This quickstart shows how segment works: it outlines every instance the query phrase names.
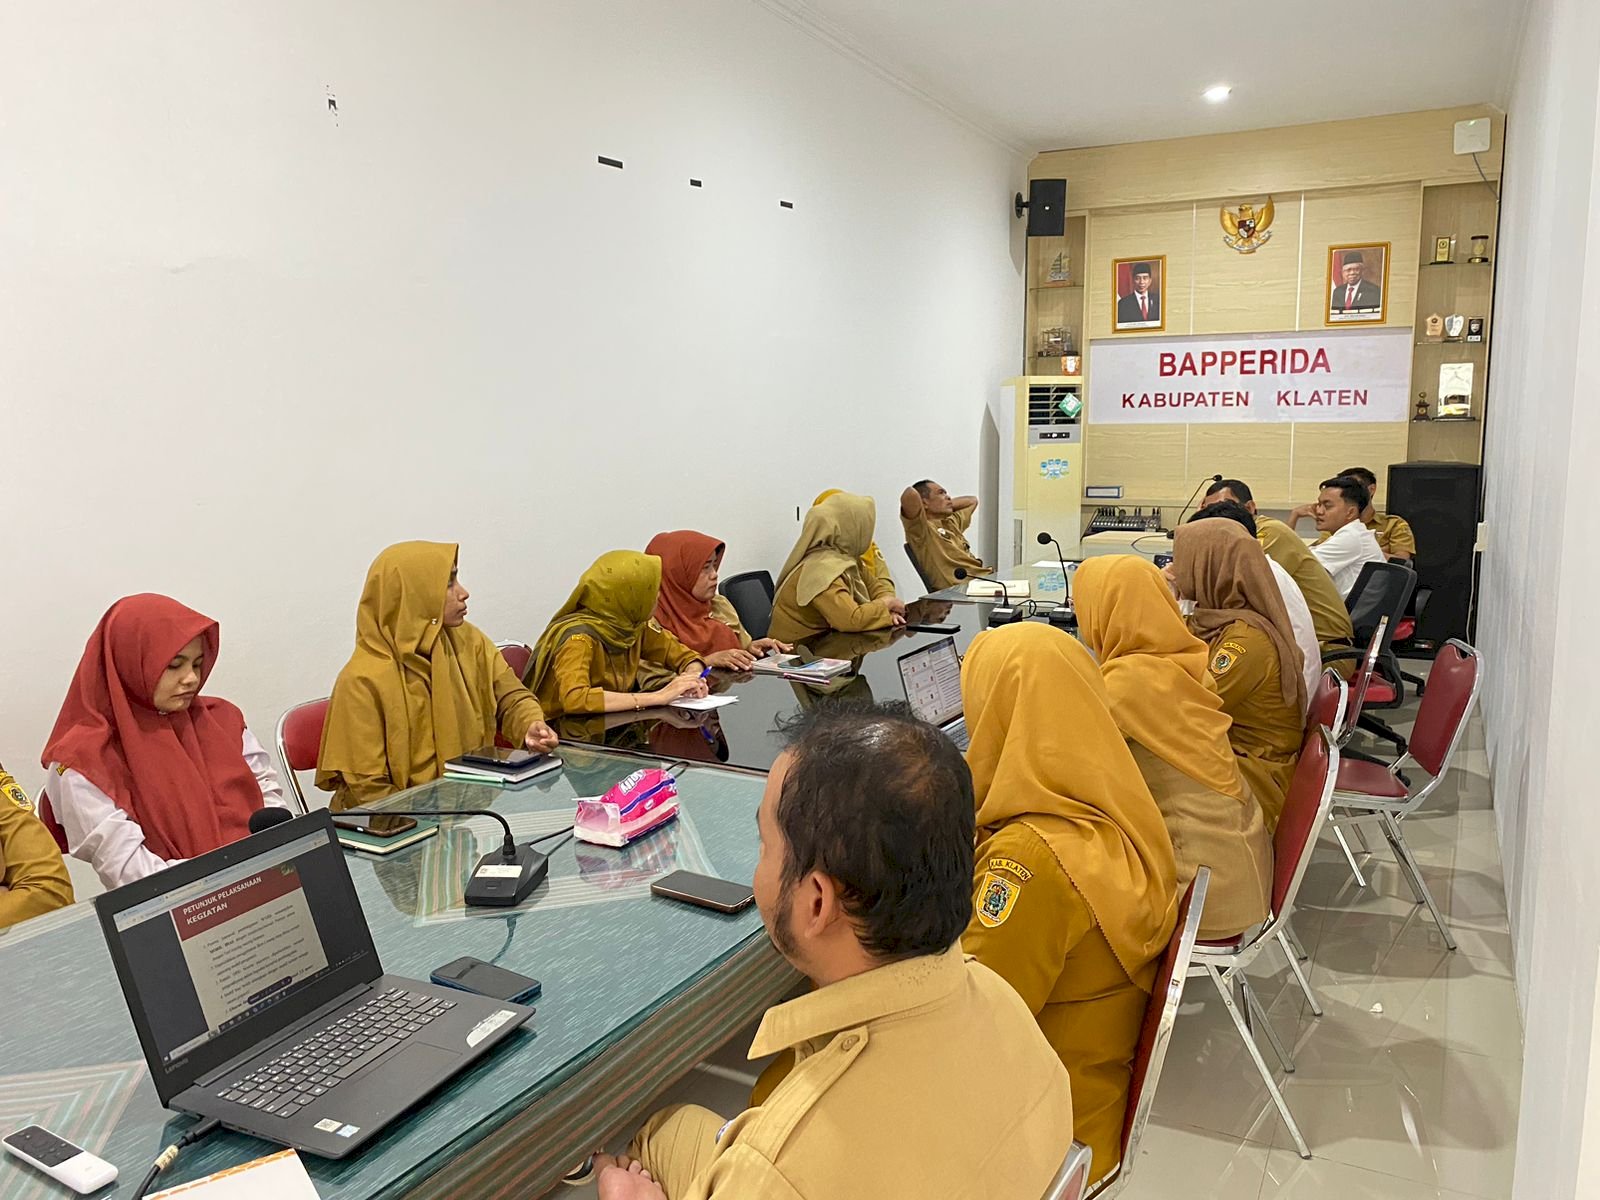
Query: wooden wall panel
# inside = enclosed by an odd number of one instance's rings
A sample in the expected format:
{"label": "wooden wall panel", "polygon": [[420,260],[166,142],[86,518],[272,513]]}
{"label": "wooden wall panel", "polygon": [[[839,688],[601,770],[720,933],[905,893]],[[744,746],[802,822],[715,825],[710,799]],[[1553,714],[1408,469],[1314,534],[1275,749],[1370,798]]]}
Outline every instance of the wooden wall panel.
{"label": "wooden wall panel", "polygon": [[1420,184],[1412,183],[1350,191],[1324,192],[1307,195],[1305,208],[1303,275],[1301,285],[1301,329],[1326,329],[1329,248],[1334,245],[1386,242],[1390,244],[1386,325],[1411,327],[1414,322],[1419,261],[1416,249],[1422,197]]}
{"label": "wooden wall panel", "polygon": [[[1194,285],[1194,333],[1244,333],[1295,329],[1299,285],[1301,200],[1299,193],[1274,194],[1275,216],[1270,230],[1271,240],[1251,254],[1242,254],[1226,245],[1219,214],[1225,202],[1232,212],[1245,197],[1201,202],[1195,206]],[[1265,194],[1247,199],[1258,208],[1265,200]]]}
{"label": "wooden wall panel", "polygon": [[[1122,485],[1125,500],[1108,504],[1121,504],[1131,508],[1137,505],[1180,505],[1194,483],[1183,484],[1187,469],[1186,448],[1188,426],[1183,424],[1097,426],[1091,423],[1085,430],[1085,480],[1088,485]],[[1091,510],[1099,502],[1085,499],[1085,510]]]}
{"label": "wooden wall panel", "polygon": [[[1166,318],[1166,334],[1188,332],[1191,312],[1190,292],[1193,267],[1192,251],[1194,215],[1190,205],[1092,215],[1089,224],[1087,258],[1088,277],[1086,330],[1088,339],[1111,337],[1115,297],[1112,263],[1119,257],[1166,255],[1166,278],[1162,281]],[[1116,337],[1151,336],[1150,331]]]}
{"label": "wooden wall panel", "polygon": [[1228,478],[1238,478],[1250,486],[1259,505],[1277,508],[1292,492],[1290,482],[1291,448],[1295,426],[1288,422],[1269,424],[1261,423],[1206,427],[1191,427],[1189,438],[1189,489],[1205,475],[1219,473]]}
{"label": "wooden wall panel", "polygon": [[1408,427],[1404,422],[1384,423],[1299,423],[1295,425],[1291,481],[1291,504],[1308,503],[1316,498],[1318,484],[1342,468],[1357,465],[1367,466],[1379,477],[1379,507],[1382,507],[1388,464],[1407,461]]}

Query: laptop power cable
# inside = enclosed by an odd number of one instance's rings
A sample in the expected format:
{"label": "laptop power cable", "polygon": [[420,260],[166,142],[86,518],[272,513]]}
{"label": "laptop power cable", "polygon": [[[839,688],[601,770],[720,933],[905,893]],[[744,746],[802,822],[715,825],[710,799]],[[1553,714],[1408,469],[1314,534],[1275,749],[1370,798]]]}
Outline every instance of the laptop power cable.
{"label": "laptop power cable", "polygon": [[219,1128],[220,1122],[215,1119],[205,1119],[195,1125],[169,1146],[159,1155],[132,1196],[132,1200],[143,1200],[150,1188],[161,1173],[176,1160],[183,1149],[203,1139]]}

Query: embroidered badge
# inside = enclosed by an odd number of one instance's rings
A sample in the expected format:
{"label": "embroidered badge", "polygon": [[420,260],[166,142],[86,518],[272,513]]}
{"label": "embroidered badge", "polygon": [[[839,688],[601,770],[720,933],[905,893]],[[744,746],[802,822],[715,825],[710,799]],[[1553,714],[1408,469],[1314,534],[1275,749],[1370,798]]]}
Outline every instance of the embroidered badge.
{"label": "embroidered badge", "polygon": [[998,871],[1003,870],[1015,875],[1022,883],[1031,880],[1032,874],[1030,870],[1017,861],[1003,857],[990,858],[988,865],[990,871]]}
{"label": "embroidered badge", "polygon": [[28,795],[20,786],[13,782],[9,782],[0,788],[0,793],[14,805],[23,811],[29,813],[34,811],[33,805]]}
{"label": "embroidered badge", "polygon": [[1215,654],[1210,667],[1211,672],[1215,675],[1220,676],[1225,674],[1245,655],[1246,651],[1242,645],[1235,641],[1225,641]]}
{"label": "embroidered badge", "polygon": [[977,905],[977,915],[981,924],[989,928],[995,928],[1004,923],[1014,909],[1022,884],[1001,877],[992,871],[987,871],[980,886]]}

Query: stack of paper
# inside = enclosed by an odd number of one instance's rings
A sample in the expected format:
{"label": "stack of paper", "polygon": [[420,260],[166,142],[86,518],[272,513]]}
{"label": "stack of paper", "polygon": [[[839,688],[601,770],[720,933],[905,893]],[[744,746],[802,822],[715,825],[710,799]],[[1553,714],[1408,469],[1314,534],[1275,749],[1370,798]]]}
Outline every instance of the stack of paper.
{"label": "stack of paper", "polygon": [[319,1200],[318,1193],[297,1154],[291,1149],[152,1194],[151,1200],[180,1197],[184,1200]]}

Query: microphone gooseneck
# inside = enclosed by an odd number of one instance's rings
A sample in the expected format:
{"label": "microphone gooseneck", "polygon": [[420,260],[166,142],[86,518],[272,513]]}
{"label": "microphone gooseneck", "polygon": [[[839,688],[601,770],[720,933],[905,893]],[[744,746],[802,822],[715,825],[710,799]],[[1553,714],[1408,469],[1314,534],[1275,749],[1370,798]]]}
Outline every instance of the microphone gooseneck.
{"label": "microphone gooseneck", "polygon": [[1224,479],[1220,474],[1215,474],[1201,480],[1192,493],[1182,510],[1178,519],[1174,524],[1173,528],[1167,530],[1166,533],[1169,540],[1173,538],[1176,527],[1182,524],[1185,516],[1202,488],[1208,484],[1219,483]]}

